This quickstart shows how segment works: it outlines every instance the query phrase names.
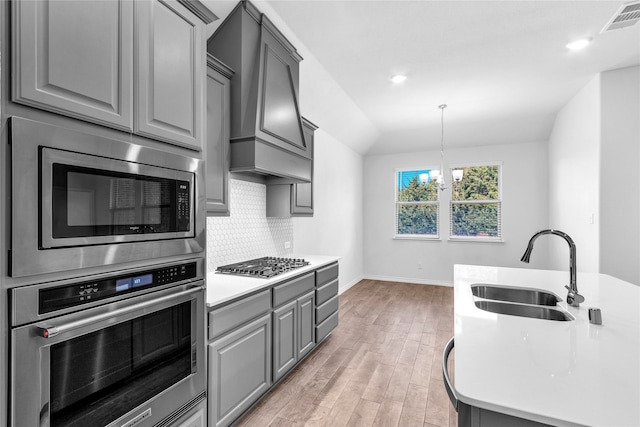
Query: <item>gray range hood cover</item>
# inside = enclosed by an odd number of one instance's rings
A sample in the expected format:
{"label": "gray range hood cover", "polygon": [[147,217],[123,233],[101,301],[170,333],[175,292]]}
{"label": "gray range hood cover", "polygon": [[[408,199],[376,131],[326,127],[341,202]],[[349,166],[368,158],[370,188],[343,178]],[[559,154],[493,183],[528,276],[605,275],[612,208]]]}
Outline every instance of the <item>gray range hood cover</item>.
{"label": "gray range hood cover", "polygon": [[312,155],[304,136],[298,102],[299,66],[300,57],[295,49],[270,21],[249,2],[241,1],[208,41],[208,52],[235,70],[231,83],[231,151],[230,171],[248,173],[280,178],[279,182],[310,182]]}

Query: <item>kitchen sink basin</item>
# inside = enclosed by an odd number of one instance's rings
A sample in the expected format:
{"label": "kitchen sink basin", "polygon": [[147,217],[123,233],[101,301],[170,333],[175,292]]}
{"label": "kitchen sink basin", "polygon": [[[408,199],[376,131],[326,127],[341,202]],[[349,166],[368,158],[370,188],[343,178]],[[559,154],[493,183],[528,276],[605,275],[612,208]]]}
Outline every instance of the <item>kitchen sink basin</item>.
{"label": "kitchen sink basin", "polygon": [[532,305],[516,304],[496,301],[484,300],[477,300],[475,303],[476,307],[493,313],[532,318],[559,321],[570,321],[575,319],[571,315],[563,311],[557,310],[549,307]]}
{"label": "kitchen sink basin", "polygon": [[483,284],[473,284],[471,288],[473,295],[479,298],[491,300],[504,301],[518,303],[546,306],[555,306],[560,300],[556,295],[539,289],[514,287]]}

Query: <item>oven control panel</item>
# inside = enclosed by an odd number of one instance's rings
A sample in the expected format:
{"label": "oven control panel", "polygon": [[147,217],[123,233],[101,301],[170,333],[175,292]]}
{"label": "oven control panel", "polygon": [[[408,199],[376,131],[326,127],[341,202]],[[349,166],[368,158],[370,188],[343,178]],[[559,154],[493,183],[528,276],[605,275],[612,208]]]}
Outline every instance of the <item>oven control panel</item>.
{"label": "oven control panel", "polygon": [[73,307],[127,293],[132,293],[140,290],[179,282],[195,278],[197,274],[196,262],[182,264],[125,275],[121,275],[99,280],[72,284],[56,287],[38,290],[39,309],[37,313],[42,314],[66,308]]}

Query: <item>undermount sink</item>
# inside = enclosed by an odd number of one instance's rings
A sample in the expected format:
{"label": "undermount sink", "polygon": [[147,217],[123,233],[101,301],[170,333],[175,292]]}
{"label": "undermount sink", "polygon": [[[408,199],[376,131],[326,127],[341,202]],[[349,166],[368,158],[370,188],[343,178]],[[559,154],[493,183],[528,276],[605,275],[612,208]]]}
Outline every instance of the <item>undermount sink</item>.
{"label": "undermount sink", "polygon": [[482,284],[473,284],[471,288],[473,295],[479,298],[491,300],[504,301],[517,303],[538,305],[545,306],[554,306],[562,300],[554,294],[538,289],[505,286]]}
{"label": "undermount sink", "polygon": [[570,321],[575,319],[572,316],[564,311],[554,308],[561,299],[552,293],[540,289],[516,287],[500,285],[478,284],[473,284],[471,286],[472,294],[479,300],[475,300],[476,307],[483,310],[495,313],[516,316],[549,320],[562,321]]}
{"label": "undermount sink", "polygon": [[479,300],[474,303],[480,309],[494,313],[541,319],[559,321],[571,321],[575,319],[572,316],[566,312],[543,306],[518,304],[486,300]]}

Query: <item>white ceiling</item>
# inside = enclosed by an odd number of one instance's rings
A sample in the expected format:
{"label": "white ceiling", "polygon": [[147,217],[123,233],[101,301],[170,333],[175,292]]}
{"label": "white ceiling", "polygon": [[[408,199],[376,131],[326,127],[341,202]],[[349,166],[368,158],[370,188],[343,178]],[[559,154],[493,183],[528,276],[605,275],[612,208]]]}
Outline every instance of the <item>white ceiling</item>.
{"label": "white ceiling", "polygon": [[[603,34],[599,32],[624,2],[617,1],[466,1],[268,0],[269,5],[375,127],[377,139],[355,150],[369,154],[416,151],[440,148],[440,104],[448,104],[444,118],[446,147],[512,143],[548,140],[556,113],[598,72],[640,64],[640,25]],[[577,52],[569,51],[564,45],[580,37],[592,37],[593,41],[586,49]],[[220,2],[214,11],[223,19],[235,2]],[[399,85],[392,84],[389,79],[396,73],[407,74],[408,80]]]}

